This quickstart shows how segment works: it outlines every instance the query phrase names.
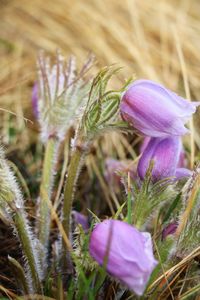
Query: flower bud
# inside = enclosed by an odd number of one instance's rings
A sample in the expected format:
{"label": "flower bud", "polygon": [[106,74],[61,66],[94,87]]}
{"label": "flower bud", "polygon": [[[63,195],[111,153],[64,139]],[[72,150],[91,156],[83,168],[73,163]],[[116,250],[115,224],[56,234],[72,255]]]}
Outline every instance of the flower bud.
{"label": "flower bud", "polygon": [[150,80],[137,80],[128,87],[122,98],[120,108],[121,114],[123,119],[131,124],[140,134],[152,137],[165,137],[173,135],[178,136],[185,135],[188,131],[184,125],[195,111],[199,103],[195,102],[190,102],[177,95],[163,86]]}
{"label": "flower bud", "polygon": [[173,235],[175,233],[178,226],[178,223],[176,222],[174,222],[169,224],[163,229],[162,234],[162,240],[165,240],[166,239],[168,235]]}
{"label": "flower bud", "polygon": [[180,155],[181,147],[181,141],[179,137],[169,137],[167,138],[151,138],[142,155],[140,159],[138,165],[138,169],[137,167],[139,177],[143,180],[149,167],[150,161],[153,160],[154,162],[152,173],[152,181],[154,182],[168,177],[175,176],[176,170]]}
{"label": "flower bud", "polygon": [[157,263],[153,255],[152,242],[150,234],[146,232],[141,232],[132,226],[124,222],[116,220],[106,220],[96,226],[91,235],[89,247],[91,256],[101,265],[105,265],[107,272],[118,279],[122,283],[126,285],[138,295],[142,295],[151,274]]}

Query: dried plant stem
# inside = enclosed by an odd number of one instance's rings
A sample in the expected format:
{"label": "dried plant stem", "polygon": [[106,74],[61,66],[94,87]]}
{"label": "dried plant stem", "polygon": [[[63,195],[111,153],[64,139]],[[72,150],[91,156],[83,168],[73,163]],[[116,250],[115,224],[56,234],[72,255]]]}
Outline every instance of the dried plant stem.
{"label": "dried plant stem", "polygon": [[31,237],[28,233],[27,222],[22,211],[16,208],[15,207],[15,212],[13,215],[13,219],[22,247],[22,248],[27,260],[32,281],[34,292],[40,293],[42,292],[42,288],[40,283],[39,276],[37,268],[37,263],[38,265],[37,258],[34,254],[33,244],[31,238]]}
{"label": "dried plant stem", "polygon": [[48,140],[45,152],[45,154],[43,166],[43,170],[40,191],[39,213],[40,219],[39,217],[38,232],[39,239],[43,246],[47,246],[49,240],[50,224],[50,219],[51,214],[49,204],[48,206],[48,202],[50,199],[52,186],[53,184],[53,178],[54,168],[56,163],[56,159],[55,159],[59,143],[57,139],[58,138],[53,137]]}
{"label": "dried plant stem", "polygon": [[[63,218],[62,225],[66,234],[69,239],[70,236],[70,218],[72,207],[73,199],[75,191],[75,188],[79,173],[81,160],[84,154],[84,150],[80,147],[76,147],[72,155],[71,160],[68,171],[68,174],[65,186],[64,195],[63,214]],[[62,240],[62,265],[64,272],[66,272],[68,264],[67,259],[67,254],[69,250],[63,238]]]}

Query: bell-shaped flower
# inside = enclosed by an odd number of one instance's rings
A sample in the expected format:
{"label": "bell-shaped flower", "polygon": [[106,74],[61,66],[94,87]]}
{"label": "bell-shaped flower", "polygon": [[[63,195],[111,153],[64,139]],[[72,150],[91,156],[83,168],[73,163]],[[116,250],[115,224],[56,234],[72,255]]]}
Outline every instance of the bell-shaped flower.
{"label": "bell-shaped flower", "polygon": [[122,283],[132,290],[138,295],[142,295],[144,291],[150,276],[157,263],[153,255],[152,242],[150,234],[146,232],[141,232],[132,226],[124,222],[116,220],[106,220],[96,226],[91,235],[89,249],[91,255],[101,266],[105,266],[108,273],[118,279]]}
{"label": "bell-shaped flower", "polygon": [[162,179],[170,177],[175,176],[178,163],[181,151],[181,141],[179,137],[168,137],[166,138],[151,138],[142,155],[140,159],[138,165],[138,169],[137,167],[139,177],[143,180],[150,165],[150,161],[153,160],[154,163],[152,171],[152,181],[155,182]]}
{"label": "bell-shaped flower", "polygon": [[128,87],[122,98],[120,106],[121,115],[124,120],[130,123],[139,134],[154,137],[165,137],[173,135],[176,136],[180,136],[185,134],[189,131],[184,125],[196,110],[196,108],[199,104],[199,102],[189,102],[163,86],[150,80],[137,80]]}

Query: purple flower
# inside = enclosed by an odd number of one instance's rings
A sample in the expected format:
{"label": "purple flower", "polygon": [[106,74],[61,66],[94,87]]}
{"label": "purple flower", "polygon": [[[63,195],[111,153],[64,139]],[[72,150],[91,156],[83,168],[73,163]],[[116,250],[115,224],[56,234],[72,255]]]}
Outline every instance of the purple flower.
{"label": "purple flower", "polygon": [[199,103],[195,102],[190,102],[177,95],[163,86],[150,80],[137,80],[128,87],[127,91],[123,95],[120,107],[121,114],[123,119],[131,124],[140,134],[152,137],[165,137],[173,135],[178,136],[185,135],[188,131],[184,125],[195,111]]}
{"label": "purple flower", "polygon": [[154,164],[152,172],[152,181],[155,182],[164,178],[175,176],[176,170],[180,155],[181,147],[181,141],[179,137],[170,137],[166,138],[151,138],[142,155],[140,159],[138,165],[138,169],[137,167],[139,177],[143,180],[145,176],[149,166],[150,161],[153,160]]}
{"label": "purple flower", "polygon": [[162,240],[167,239],[165,238],[169,235],[173,235],[175,233],[178,226],[178,223],[176,222],[168,224],[163,230],[162,233]]}
{"label": "purple flower", "polygon": [[76,223],[81,225],[84,231],[86,231],[90,228],[89,227],[88,217],[87,217],[81,213],[78,212],[74,210],[73,209],[72,214]]}
{"label": "purple flower", "polygon": [[38,118],[39,113],[38,110],[38,91],[39,93],[38,86],[38,82],[35,82],[33,86],[32,93],[32,106],[34,115],[37,120]]}
{"label": "purple flower", "polygon": [[138,295],[142,295],[151,274],[157,263],[153,255],[152,242],[150,234],[146,232],[141,232],[132,226],[124,222],[115,220],[106,220],[96,226],[91,235],[89,249],[91,255],[100,265],[104,265],[106,260],[106,269],[109,274],[115,277]]}

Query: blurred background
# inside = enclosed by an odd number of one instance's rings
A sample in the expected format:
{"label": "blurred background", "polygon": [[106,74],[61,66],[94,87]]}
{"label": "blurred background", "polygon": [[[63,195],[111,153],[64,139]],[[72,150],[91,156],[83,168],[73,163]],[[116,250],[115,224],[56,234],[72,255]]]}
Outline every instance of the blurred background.
{"label": "blurred background", "polygon": [[39,50],[43,49],[50,54],[54,54],[56,49],[60,48],[63,54],[67,56],[72,53],[76,55],[80,64],[90,51],[95,54],[100,66],[109,65],[114,63],[123,67],[119,80],[129,77],[134,74],[138,78],[147,78],[158,81],[185,97],[190,97],[194,100],[200,99],[199,79],[200,69],[200,0],[126,0],[122,1],[114,0],[105,1],[97,0],[44,0],[17,0],[0,0],[0,100],[1,116],[5,122],[2,122],[4,142],[9,142],[6,133],[11,115],[1,109],[12,110],[16,115],[17,128],[33,128],[29,121],[25,126],[23,116],[33,120],[30,107],[31,92],[36,76],[36,60]]}

